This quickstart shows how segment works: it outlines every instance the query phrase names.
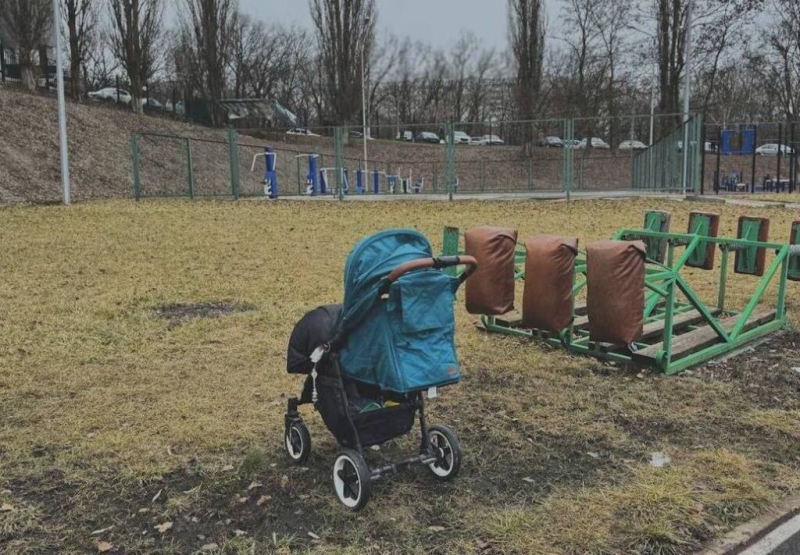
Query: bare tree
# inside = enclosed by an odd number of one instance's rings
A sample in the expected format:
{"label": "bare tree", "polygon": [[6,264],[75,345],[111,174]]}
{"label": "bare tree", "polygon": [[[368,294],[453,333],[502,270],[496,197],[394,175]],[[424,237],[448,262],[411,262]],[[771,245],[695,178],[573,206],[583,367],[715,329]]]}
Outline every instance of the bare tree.
{"label": "bare tree", "polygon": [[623,46],[625,42],[626,35],[631,19],[632,4],[631,0],[600,0],[600,9],[596,14],[600,31],[599,36],[603,45],[603,50],[605,57],[606,75],[607,79],[605,88],[605,102],[609,119],[609,144],[613,146],[615,142],[616,122],[617,116],[618,78]]}
{"label": "bare tree", "polygon": [[80,100],[84,92],[85,87],[84,80],[81,76],[81,71],[88,57],[90,48],[94,46],[97,21],[97,15],[95,9],[95,4],[93,0],[60,0],[61,12],[66,24],[67,40],[69,47],[70,76],[71,92],[74,99]]}
{"label": "bare tree", "polygon": [[164,0],[110,0],[109,8],[112,22],[112,29],[110,36],[112,51],[127,75],[129,80],[132,109],[137,113],[142,112],[142,88],[158,69],[157,63],[163,35],[162,26],[165,5]]}
{"label": "bare tree", "polygon": [[361,63],[362,55],[365,63],[369,61],[374,38],[374,31],[376,20],[375,0],[310,0],[311,14],[317,32],[318,44],[325,80],[325,88],[333,121],[339,124],[351,123],[361,106],[361,84],[362,80]]}
{"label": "bare tree", "polygon": [[30,90],[34,90],[36,86],[34,74],[34,52],[41,47],[47,45],[52,31],[52,5],[49,0],[0,0],[0,23],[7,32],[9,37],[15,44],[18,51],[23,83]]}
{"label": "bare tree", "polygon": [[[511,47],[516,65],[516,75],[515,92],[517,109],[521,119],[534,119],[537,112],[537,102],[542,86],[542,74],[545,44],[545,26],[543,4],[543,0],[509,0],[510,33]],[[526,151],[530,151],[533,145],[533,131],[529,126],[525,126],[525,133],[524,142]]]}
{"label": "bare tree", "polygon": [[[215,101],[223,97],[226,84],[226,70],[230,53],[231,42],[239,17],[235,0],[184,0],[191,33],[187,33],[193,41],[193,48],[203,79],[203,91],[210,100]],[[212,122],[216,125],[220,124],[221,113],[215,108],[212,112]]]}
{"label": "bare tree", "polygon": [[486,119],[487,115],[487,100],[493,80],[495,81],[496,74],[493,70],[496,59],[495,50],[483,50],[479,55],[472,69],[467,88],[467,112],[469,121],[482,121]]}

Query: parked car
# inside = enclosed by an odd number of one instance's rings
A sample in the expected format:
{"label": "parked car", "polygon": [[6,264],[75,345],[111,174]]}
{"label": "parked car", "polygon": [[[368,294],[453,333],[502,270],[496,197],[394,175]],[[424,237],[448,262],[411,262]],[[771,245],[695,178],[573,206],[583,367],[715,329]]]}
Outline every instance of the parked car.
{"label": "parked car", "polygon": [[485,145],[503,145],[504,141],[500,137],[496,135],[483,135],[482,139]]}
{"label": "parked car", "polygon": [[556,136],[546,136],[539,142],[539,146],[548,148],[555,147],[563,147],[564,145],[562,139]]}
{"label": "parked car", "polygon": [[288,135],[300,136],[313,137],[319,137],[321,136],[308,130],[310,129],[300,127],[290,129],[285,133]]}
{"label": "parked car", "polygon": [[[469,144],[470,140],[470,136],[462,131],[454,131],[453,135],[455,144]],[[445,131],[442,131],[442,135],[446,137],[447,135]]]}
{"label": "parked car", "polygon": [[[600,138],[594,137],[591,140],[591,148],[596,149],[610,149],[610,145]],[[578,148],[584,149],[587,148],[587,139],[585,138],[580,141]]]}
{"label": "parked car", "polygon": [[87,96],[92,99],[111,102],[118,102],[122,104],[131,104],[131,97],[129,93],[122,89],[117,90],[117,87],[107,87],[97,91],[89,92]]}
{"label": "parked car", "polygon": [[763,156],[776,156],[780,149],[780,153],[785,156],[792,155],[794,151],[792,148],[787,145],[783,144],[780,145],[776,143],[766,143],[755,150],[756,154]]}
{"label": "parked car", "polygon": [[573,148],[571,149],[581,148],[581,141],[577,139],[565,139],[561,141],[564,148]]}
{"label": "parked car", "polygon": [[470,137],[469,140],[469,145],[477,146],[481,146],[485,144],[485,143],[482,137]]}
{"label": "parked car", "polygon": [[398,132],[394,140],[411,142],[414,140],[414,136],[412,131],[405,131],[401,132]]}
{"label": "parked car", "polygon": [[434,144],[440,144],[440,138],[435,133],[423,131],[417,134],[415,138],[415,142],[429,143]]}
{"label": "parked car", "polygon": [[142,108],[146,111],[164,111],[165,107],[162,103],[157,100],[152,98],[148,99],[143,98],[141,101]]}
{"label": "parked car", "polygon": [[637,140],[627,140],[620,143],[617,149],[621,151],[638,150],[645,150],[649,147],[642,142]]}

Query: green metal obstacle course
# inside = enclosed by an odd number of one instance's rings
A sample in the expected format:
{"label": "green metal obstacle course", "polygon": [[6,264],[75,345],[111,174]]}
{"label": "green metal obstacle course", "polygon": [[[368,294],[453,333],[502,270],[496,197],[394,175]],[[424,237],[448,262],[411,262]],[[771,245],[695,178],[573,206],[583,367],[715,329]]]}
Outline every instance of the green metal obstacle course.
{"label": "green metal obstacle course", "polygon": [[[800,281],[800,221],[793,223],[789,244],[769,243],[769,219],[745,216],[739,217],[737,238],[718,237],[720,215],[704,212],[691,212],[686,233],[670,232],[671,214],[652,210],[645,214],[643,229],[620,229],[611,240],[591,243],[579,252],[577,238],[543,235],[519,243],[514,230],[484,227],[461,232],[458,228],[445,227],[443,238],[443,255],[469,254],[477,258],[479,267],[465,293],[468,312],[479,316],[477,326],[485,331],[538,339],[572,352],[617,361],[647,365],[670,375],[740,348],[761,337],[781,329],[786,323],[785,301],[788,281]],[[726,305],[729,272],[754,277],[755,289],[740,311]],[[688,269],[716,274],[716,303],[705,304],[684,276]],[[515,282],[524,281],[522,311],[514,308]],[[717,272],[715,268],[718,249],[720,253]]]}

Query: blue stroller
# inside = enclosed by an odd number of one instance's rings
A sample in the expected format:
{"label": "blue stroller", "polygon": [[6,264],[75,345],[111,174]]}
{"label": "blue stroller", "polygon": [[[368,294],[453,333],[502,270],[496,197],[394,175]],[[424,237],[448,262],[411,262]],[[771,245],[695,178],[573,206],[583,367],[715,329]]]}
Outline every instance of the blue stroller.
{"label": "blue stroller", "polygon": [[[455,383],[461,378],[455,351],[453,306],[457,289],[476,268],[476,260],[470,256],[433,257],[430,244],[424,236],[414,230],[394,229],[377,233],[360,241],[351,252],[346,263],[344,304],[323,306],[309,312],[296,324],[290,339],[287,360],[288,373],[307,375],[301,396],[289,398],[285,421],[284,445],[289,458],[299,465],[306,461],[311,451],[311,438],[298,410],[298,405],[312,403],[342,448],[335,460],[332,475],[335,494],[344,507],[354,511],[362,509],[370,498],[372,482],[414,464],[426,465],[437,479],[450,480],[458,473],[461,456],[458,441],[451,430],[444,426],[427,426],[424,391],[429,399],[437,396],[437,388]],[[385,466],[369,469],[363,449],[409,433],[418,414],[421,438],[418,455]],[[468,266],[457,278],[441,270],[460,265]]]}

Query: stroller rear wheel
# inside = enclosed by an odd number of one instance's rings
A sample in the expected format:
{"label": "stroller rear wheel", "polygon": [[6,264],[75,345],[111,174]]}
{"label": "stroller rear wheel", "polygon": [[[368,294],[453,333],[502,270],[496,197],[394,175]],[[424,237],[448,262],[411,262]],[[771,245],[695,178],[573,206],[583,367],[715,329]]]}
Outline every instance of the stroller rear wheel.
{"label": "stroller rear wheel", "polygon": [[433,425],[428,431],[430,445],[437,460],[428,465],[430,470],[437,479],[443,481],[448,481],[455,477],[459,472],[461,461],[461,457],[460,446],[454,433],[448,427],[441,425]]}
{"label": "stroller rear wheel", "polygon": [[339,501],[347,508],[353,511],[358,511],[364,508],[368,502],[371,494],[371,477],[369,469],[362,455],[351,449],[344,449],[336,458],[333,468],[333,480],[334,490]]}
{"label": "stroller rear wheel", "polygon": [[287,454],[291,460],[297,464],[302,464],[307,460],[311,452],[311,439],[309,431],[305,424],[300,420],[295,420],[286,429],[284,436],[284,442]]}

